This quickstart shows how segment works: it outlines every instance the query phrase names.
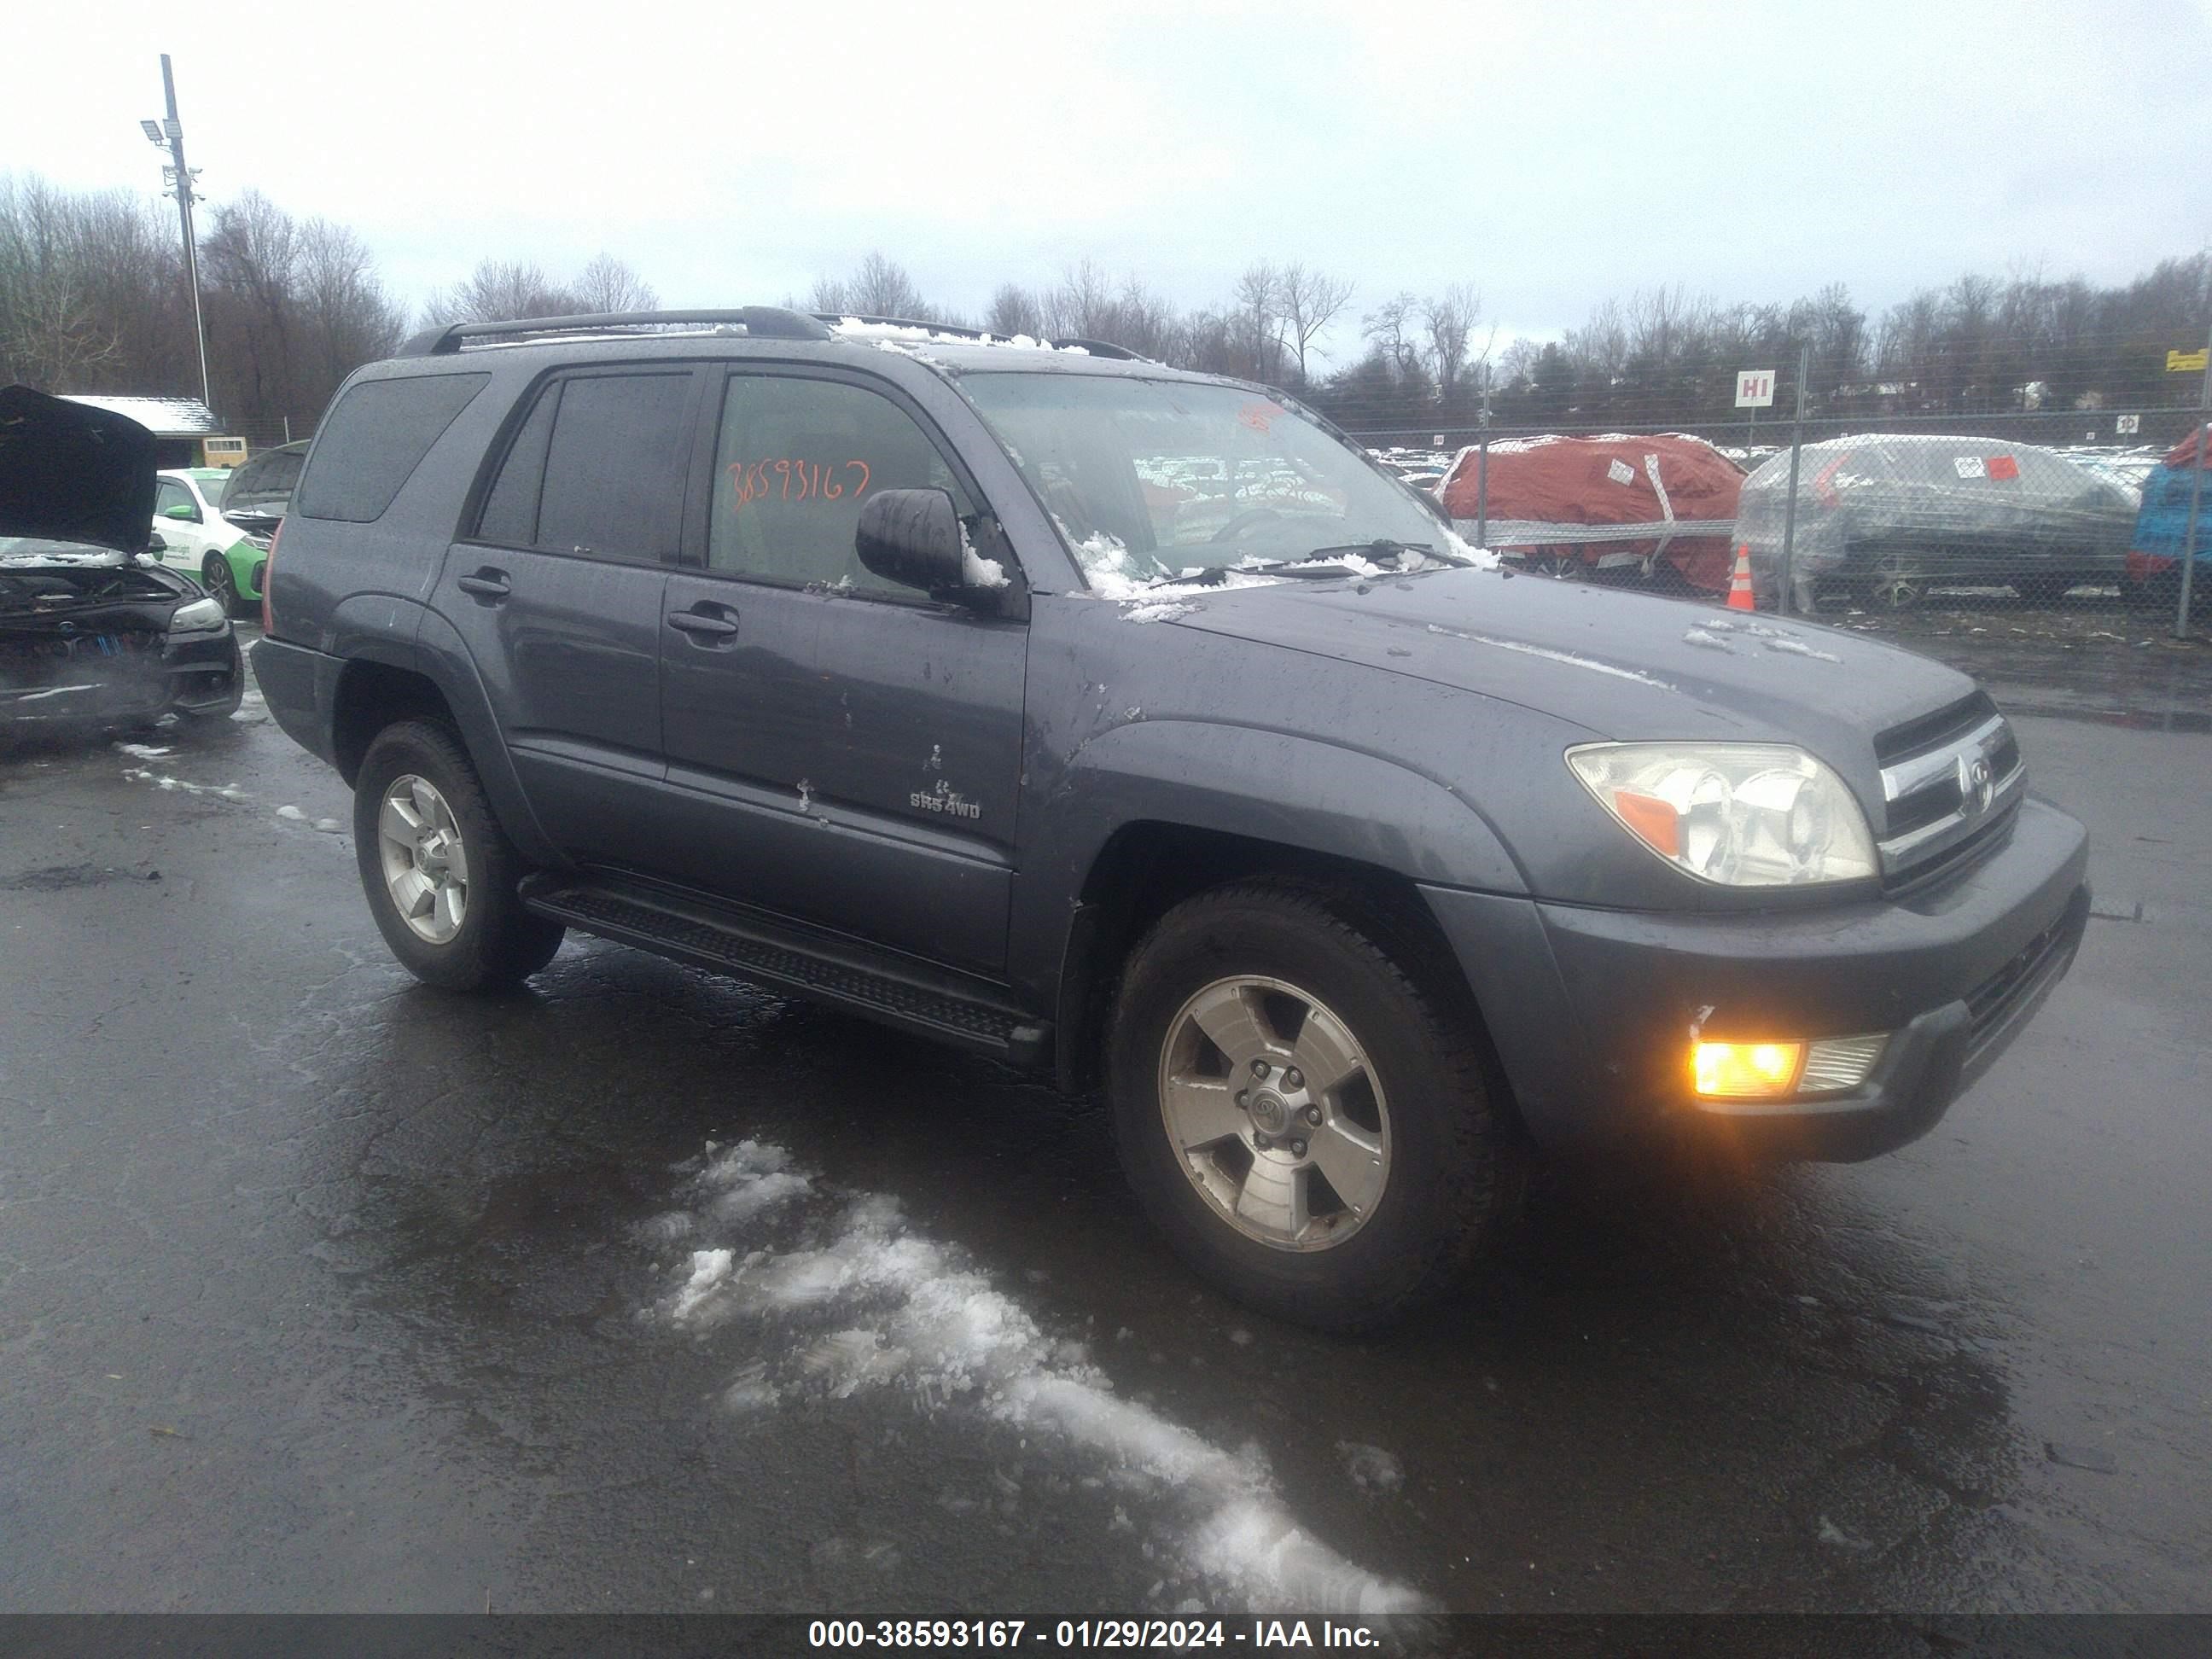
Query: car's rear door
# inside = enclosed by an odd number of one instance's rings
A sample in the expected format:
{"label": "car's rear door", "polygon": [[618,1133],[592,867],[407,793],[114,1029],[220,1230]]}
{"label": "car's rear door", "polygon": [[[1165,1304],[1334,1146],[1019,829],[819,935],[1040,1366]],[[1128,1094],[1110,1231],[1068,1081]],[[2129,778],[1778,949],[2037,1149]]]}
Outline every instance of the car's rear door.
{"label": "car's rear door", "polygon": [[545,831],[569,856],[633,866],[651,863],[651,813],[662,770],[658,652],[664,586],[682,536],[684,486],[702,375],[688,365],[621,365],[574,369],[543,379],[520,401],[500,458],[477,500],[473,521],[447,556],[432,603],[461,635],[495,714],[524,789]]}
{"label": "car's rear door", "polygon": [[744,365],[720,379],[703,526],[668,586],[659,650],[669,788],[687,821],[679,849],[689,879],[725,894],[975,972],[1002,968],[1021,757],[1027,624],[935,602],[865,570],[854,554],[854,532],[864,502],[886,488],[946,488],[971,522],[982,504],[943,436],[889,383],[848,371]]}

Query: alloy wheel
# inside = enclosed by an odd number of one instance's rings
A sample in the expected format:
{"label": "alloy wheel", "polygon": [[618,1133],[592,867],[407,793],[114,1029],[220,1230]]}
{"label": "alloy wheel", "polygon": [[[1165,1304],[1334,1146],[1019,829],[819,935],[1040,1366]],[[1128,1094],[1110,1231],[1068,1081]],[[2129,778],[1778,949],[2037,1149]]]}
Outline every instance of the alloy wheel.
{"label": "alloy wheel", "polygon": [[1279,1250],[1311,1251],[1342,1244],[1371,1218],[1388,1183],[1392,1151],[1389,1110],[1376,1069],[1347,1024],[1311,994],[1273,977],[1240,975],[1213,981],[1194,994],[1168,1024],[1157,1083],[1164,1127],[1195,1188],[1218,1216],[1249,1238]]}
{"label": "alloy wheel", "polygon": [[452,809],[434,784],[419,775],[406,774],[395,778],[386,788],[379,811],[378,835],[380,861],[389,896],[398,915],[417,937],[432,945],[447,944],[457,935],[466,916],[469,875],[465,846]]}

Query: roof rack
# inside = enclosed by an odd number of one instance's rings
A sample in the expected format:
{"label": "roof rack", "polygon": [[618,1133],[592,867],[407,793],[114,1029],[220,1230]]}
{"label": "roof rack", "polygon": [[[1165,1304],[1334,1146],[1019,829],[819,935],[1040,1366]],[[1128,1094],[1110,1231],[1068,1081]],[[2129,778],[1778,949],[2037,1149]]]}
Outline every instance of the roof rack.
{"label": "roof rack", "polygon": [[[812,315],[827,325],[848,321],[871,325],[920,329],[987,343],[1010,343],[1015,337],[983,329],[938,321],[850,313],[817,312]],[[1124,361],[1147,362],[1140,354],[1114,343],[1081,337],[1054,338],[1043,342],[1054,347],[1078,347],[1094,356]]]}
{"label": "roof rack", "polygon": [[752,337],[828,341],[832,336],[829,327],[815,318],[784,307],[756,306],[739,308],[594,313],[491,322],[453,324],[424,331],[409,340],[396,355],[405,357],[455,354],[468,342],[491,337],[522,335],[601,332],[614,329],[675,325],[742,327]]}

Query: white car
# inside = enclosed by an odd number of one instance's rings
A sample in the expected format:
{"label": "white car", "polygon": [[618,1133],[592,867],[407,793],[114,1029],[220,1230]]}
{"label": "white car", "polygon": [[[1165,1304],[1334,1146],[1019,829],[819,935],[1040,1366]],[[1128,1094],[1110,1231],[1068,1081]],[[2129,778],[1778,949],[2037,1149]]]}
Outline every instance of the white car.
{"label": "white car", "polygon": [[157,492],[151,526],[161,563],[191,574],[234,615],[245,608],[252,581],[250,572],[265,554],[269,543],[225,518],[218,508],[230,473],[216,467],[165,471],[157,474]]}

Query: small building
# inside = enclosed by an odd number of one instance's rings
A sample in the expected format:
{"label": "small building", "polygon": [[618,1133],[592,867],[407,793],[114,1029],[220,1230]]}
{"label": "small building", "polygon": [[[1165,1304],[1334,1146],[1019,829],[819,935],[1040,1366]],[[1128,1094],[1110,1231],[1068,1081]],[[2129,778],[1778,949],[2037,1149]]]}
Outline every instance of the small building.
{"label": "small building", "polygon": [[212,465],[234,465],[244,458],[244,445],[232,439],[234,450],[225,450],[220,422],[202,401],[188,398],[126,396],[100,394],[61,394],[68,399],[128,417],[147,428],[155,437],[156,467],[162,470]]}

